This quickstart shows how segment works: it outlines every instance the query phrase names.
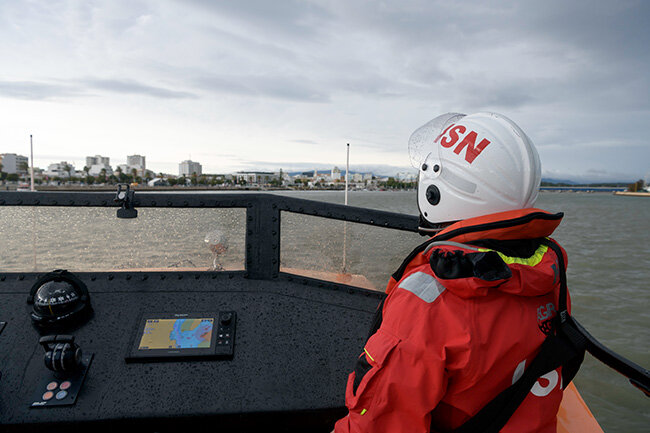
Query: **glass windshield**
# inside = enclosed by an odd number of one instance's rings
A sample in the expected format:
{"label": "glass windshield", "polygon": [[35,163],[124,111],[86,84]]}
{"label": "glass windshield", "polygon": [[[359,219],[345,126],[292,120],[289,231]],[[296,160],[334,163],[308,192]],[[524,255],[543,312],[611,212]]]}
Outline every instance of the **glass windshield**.
{"label": "glass windshield", "polygon": [[286,212],[281,212],[281,271],[336,282],[383,291],[391,274],[397,269],[407,255],[424,240],[419,234],[397,230]]}
{"label": "glass windshield", "polygon": [[2,236],[2,247],[0,251],[0,272],[42,272],[59,268],[77,271],[211,270],[244,270],[245,209],[168,209],[148,208],[138,209],[138,217],[134,219],[118,219],[114,208],[57,207],[0,207],[0,232]]}

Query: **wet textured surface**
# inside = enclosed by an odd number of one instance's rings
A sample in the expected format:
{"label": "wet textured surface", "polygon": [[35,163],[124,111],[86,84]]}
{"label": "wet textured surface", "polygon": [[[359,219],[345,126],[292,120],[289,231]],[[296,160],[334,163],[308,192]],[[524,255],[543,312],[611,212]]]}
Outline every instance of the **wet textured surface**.
{"label": "wet textured surface", "polygon": [[[145,419],[174,417],[178,423],[184,417],[224,417],[221,422],[233,415],[271,413],[279,417],[294,411],[321,411],[319,417],[312,416],[310,422],[320,419],[336,420],[344,404],[344,389],[347,375],[364,342],[371,317],[379,301],[380,294],[338,286],[310,285],[310,281],[282,276],[272,281],[246,280],[241,273],[203,274],[195,273],[147,274],[115,273],[110,280],[108,274],[81,274],[81,278],[88,286],[95,312],[90,321],[77,330],[70,330],[83,350],[96,355],[75,406],[67,408],[28,408],[28,403],[44,372],[43,351],[37,344],[39,335],[29,320],[30,307],[25,302],[30,287],[35,281],[34,275],[1,274],[6,277],[0,284],[0,298],[3,320],[9,322],[2,335],[3,347],[13,348],[0,354],[0,364],[3,376],[0,382],[0,418],[5,426],[26,423],[79,422],[94,420]],[[233,360],[193,361],[127,364],[124,360],[141,312],[211,312],[231,309],[237,312],[237,338]]]}

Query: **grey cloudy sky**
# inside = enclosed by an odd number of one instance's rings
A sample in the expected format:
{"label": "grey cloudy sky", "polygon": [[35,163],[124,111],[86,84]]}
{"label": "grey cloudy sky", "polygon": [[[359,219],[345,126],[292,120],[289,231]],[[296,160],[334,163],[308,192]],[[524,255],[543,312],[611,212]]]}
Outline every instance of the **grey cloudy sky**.
{"label": "grey cloudy sky", "polygon": [[534,141],[541,155],[544,177],[581,180],[631,180],[650,176],[650,1],[337,1],[256,0],[252,1],[138,1],[0,1],[0,152],[29,153],[29,134],[34,134],[37,166],[67,159],[82,168],[85,155],[110,155],[112,164],[124,162],[127,154],[146,154],[149,169],[176,173],[179,161],[190,158],[201,162],[208,173],[254,168],[296,170],[309,167],[324,168],[345,163],[345,142],[352,143],[351,166],[393,172],[409,166],[407,142],[412,131],[439,114],[450,111],[470,113],[484,110],[500,112],[516,121]]}

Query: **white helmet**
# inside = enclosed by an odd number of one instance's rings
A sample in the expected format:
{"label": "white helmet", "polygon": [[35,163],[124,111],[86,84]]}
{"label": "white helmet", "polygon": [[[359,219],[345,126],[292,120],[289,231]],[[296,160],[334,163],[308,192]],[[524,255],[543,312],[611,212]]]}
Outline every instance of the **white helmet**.
{"label": "white helmet", "polygon": [[470,115],[450,113],[437,117],[415,131],[409,139],[409,150],[412,164],[419,169],[418,196],[418,205],[422,218],[431,224],[455,221],[498,212],[532,207],[537,197],[541,179],[541,166],[539,156],[531,140],[513,121],[500,114],[483,112]]}

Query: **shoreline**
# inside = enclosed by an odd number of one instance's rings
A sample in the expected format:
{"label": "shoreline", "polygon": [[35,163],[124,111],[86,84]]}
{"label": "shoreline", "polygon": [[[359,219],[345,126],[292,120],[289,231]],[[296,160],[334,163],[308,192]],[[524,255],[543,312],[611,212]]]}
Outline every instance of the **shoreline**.
{"label": "shoreline", "polygon": [[622,192],[615,192],[614,195],[622,196],[639,197],[650,197],[650,192],[633,192],[626,191]]}
{"label": "shoreline", "polygon": [[[190,192],[201,191],[205,192],[270,191],[345,191],[344,187],[335,188],[319,187],[304,187],[252,186],[234,186],[220,187],[200,185],[188,186],[158,186],[139,185],[130,187],[133,191],[150,192]],[[622,191],[609,187],[574,186],[576,187],[540,187],[540,193],[606,193],[624,196],[650,196],[650,192],[634,192]],[[115,192],[118,184],[113,185],[35,185],[35,192],[59,191],[64,192]],[[349,191],[413,191],[415,188],[350,188]],[[0,185],[0,191],[9,191],[30,192],[29,188],[22,185],[10,184],[12,185]]]}
{"label": "shoreline", "polygon": [[[254,186],[238,187],[220,187],[220,188],[201,186],[172,187],[168,186],[161,186],[153,187],[141,186],[131,187],[131,191],[162,192],[186,192],[201,191],[216,192],[269,191],[337,191],[344,192],[345,188],[302,188]],[[35,186],[35,192],[61,191],[76,192],[115,192],[118,185],[93,186],[65,185],[59,186]],[[29,188],[19,187],[15,185],[5,185],[0,187],[0,191],[7,191],[30,192]],[[347,191],[413,191],[413,189],[404,188],[394,189],[382,189],[378,188],[368,189],[353,189],[351,188]]]}

